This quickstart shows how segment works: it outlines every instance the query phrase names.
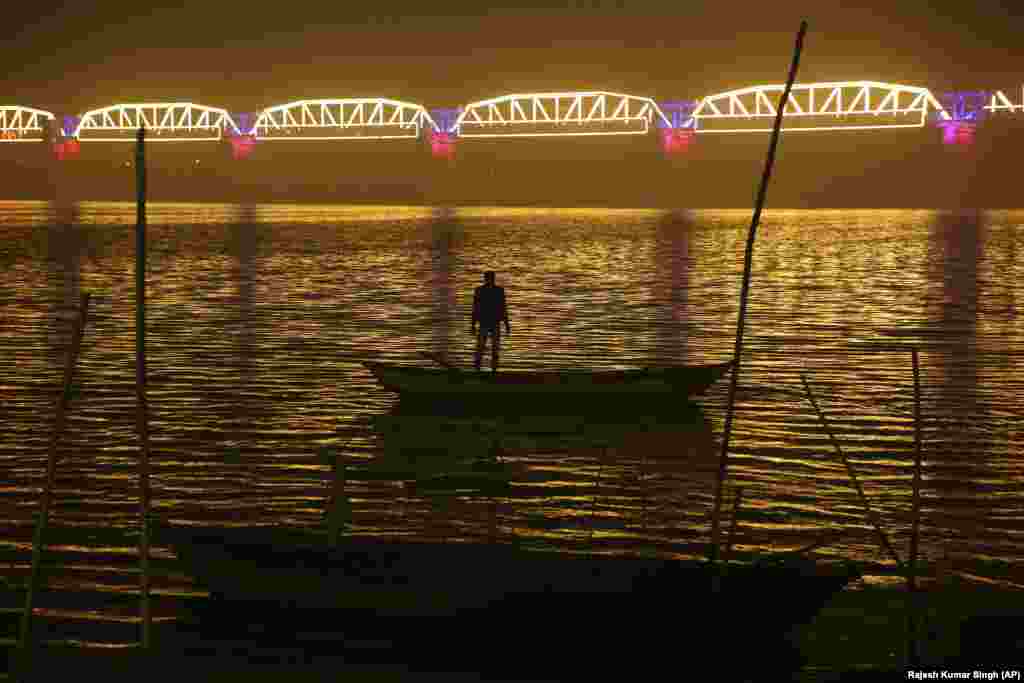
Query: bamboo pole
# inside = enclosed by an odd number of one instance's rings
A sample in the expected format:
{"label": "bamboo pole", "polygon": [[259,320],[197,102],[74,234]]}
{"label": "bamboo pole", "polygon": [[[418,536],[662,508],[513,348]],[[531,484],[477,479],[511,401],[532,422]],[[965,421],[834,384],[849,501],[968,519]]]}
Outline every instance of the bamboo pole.
{"label": "bamboo pole", "polygon": [[639,476],[638,477],[638,484],[640,489],[641,501],[642,505],[641,510],[641,529],[645,535],[647,531],[647,505],[648,501],[646,481],[646,451],[641,453]]}
{"label": "bamboo pole", "polygon": [[324,513],[327,530],[327,543],[329,548],[336,548],[340,546],[342,536],[346,533],[351,525],[352,517],[352,509],[351,502],[346,493],[347,483],[347,474],[346,465],[342,458],[348,447],[360,432],[354,429],[349,433],[349,437],[339,449],[328,447],[322,448],[320,452],[320,460],[331,468],[331,477],[330,488],[326,496]]}
{"label": "bamboo pole", "polygon": [[604,465],[604,461],[607,454],[608,444],[603,444],[600,451],[597,475],[595,481],[595,487],[591,497],[590,524],[588,543],[593,550],[594,526],[596,522],[596,505],[601,492],[601,480],[603,476]]}
{"label": "bamboo pole", "polygon": [[723,555],[726,562],[729,560],[731,553],[738,520],[739,511],[742,503],[743,491],[743,487],[737,487],[735,495],[730,526],[727,535],[724,554]]}
{"label": "bamboo pole", "polygon": [[723,499],[723,490],[727,474],[729,446],[733,421],[735,401],[740,372],[744,328],[756,233],[764,203],[774,161],[783,114],[796,76],[808,22],[802,21],[797,35],[794,53],[785,88],[780,98],[773,127],[769,149],[760,185],[746,245],[743,275],[733,361],[728,398],[728,404],[723,433],[723,440],[715,491],[709,558],[711,565],[718,561],[721,510]]}
{"label": "bamboo pole", "polygon": [[351,524],[351,511],[349,499],[346,495],[346,467],[339,454],[334,453],[331,460],[333,480],[332,488],[331,503],[328,520],[329,545],[333,548],[339,548],[342,536]]}
{"label": "bamboo pole", "polygon": [[492,492],[490,499],[488,519],[488,528],[489,542],[492,546],[497,544],[497,499]]}
{"label": "bamboo pole", "polygon": [[808,397],[830,441],[840,460],[845,466],[865,510],[865,515],[873,526],[880,540],[882,547],[892,556],[901,572],[904,571],[904,565],[894,547],[889,540],[887,535],[882,528],[877,515],[871,507],[853,466],[846,457],[833,433],[826,417],[820,408],[813,394],[805,375],[801,373],[801,379]]}
{"label": "bamboo pole", "polygon": [[146,255],[146,194],[145,127],[140,127],[137,134],[136,161],[137,207],[136,246],[136,361],[137,427],[141,444],[141,457],[139,467],[140,489],[140,520],[141,524],[140,545],[141,572],[142,648],[147,649],[151,645],[150,572],[150,483],[149,478],[150,458],[146,388],[145,337],[145,277]]}
{"label": "bamboo pole", "polygon": [[919,547],[920,515],[921,463],[922,454],[920,377],[918,351],[916,347],[912,350],[912,359],[914,390],[914,461],[912,511],[912,525],[907,576],[908,590],[910,594],[910,610],[908,642],[909,664],[916,667],[920,664],[920,656],[918,636],[919,627],[918,592],[916,569]]}
{"label": "bamboo pole", "polygon": [[83,293],[81,297],[80,314],[78,318],[74,335],[66,357],[61,395],[57,403],[55,424],[50,441],[45,482],[40,502],[40,510],[37,517],[34,533],[30,572],[20,630],[19,647],[24,658],[28,658],[28,649],[31,644],[31,635],[35,593],[39,578],[43,547],[44,533],[48,525],[50,509],[52,502],[59,443],[65,429],[66,417],[72,396],[72,383],[86,323],[91,294]]}

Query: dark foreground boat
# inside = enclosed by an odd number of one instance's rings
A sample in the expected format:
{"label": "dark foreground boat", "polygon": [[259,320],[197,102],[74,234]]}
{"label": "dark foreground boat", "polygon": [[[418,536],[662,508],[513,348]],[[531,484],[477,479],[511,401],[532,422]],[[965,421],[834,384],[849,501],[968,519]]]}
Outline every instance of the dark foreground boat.
{"label": "dark foreground boat", "polygon": [[[712,569],[707,563],[528,550],[506,545],[423,543],[347,538],[339,549],[328,549],[319,537],[299,532],[258,529],[162,529],[161,536],[172,545],[183,566],[212,597],[196,612],[209,640],[218,637],[211,631],[249,630],[256,621],[263,633],[290,638],[299,631],[344,631],[348,637],[386,637],[414,667],[444,671],[469,670],[496,675],[564,680],[610,673],[647,675],[653,671],[681,674],[711,665],[721,674],[793,668],[785,638],[791,628],[811,620],[830,598],[859,575],[848,565],[825,566],[807,560],[783,566],[731,566]],[[721,590],[711,589],[716,577]]]}
{"label": "dark foreground boat", "polygon": [[620,405],[639,400],[659,400],[700,395],[730,371],[733,362],[709,365],[598,371],[573,370],[537,372],[505,371],[467,371],[454,368],[427,368],[366,361],[365,365],[385,389],[400,394],[402,400],[439,401],[518,401],[534,405],[536,401],[551,400],[561,402],[574,399],[601,400]]}

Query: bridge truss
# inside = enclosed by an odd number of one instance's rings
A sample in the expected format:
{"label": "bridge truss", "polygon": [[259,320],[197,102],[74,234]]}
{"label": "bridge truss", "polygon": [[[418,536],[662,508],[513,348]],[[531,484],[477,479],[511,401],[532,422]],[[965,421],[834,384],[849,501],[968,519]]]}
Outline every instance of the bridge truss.
{"label": "bridge truss", "polygon": [[1002,91],[996,91],[991,94],[991,98],[989,104],[983,108],[987,111],[994,112],[1000,111],[1015,112],[1019,111],[1024,113],[1024,86],[1022,86],[1021,99],[1021,104],[1014,104],[1010,101],[1008,96]]}
{"label": "bridge truss", "polygon": [[185,102],[168,103],[118,104],[84,113],[71,137],[85,141],[117,142],[134,140],[137,130],[144,125],[147,130],[147,142],[213,141],[220,140],[225,133],[239,135],[240,131],[226,110]]}
{"label": "bridge truss", "polygon": [[[930,111],[936,112],[941,120],[950,120],[950,116],[927,88],[870,81],[838,82],[798,84],[793,86],[783,117],[782,131],[808,131],[923,127]],[[698,123],[697,133],[770,132],[784,85],[760,85],[712,95],[701,100],[693,114]]]}
{"label": "bridge truss", "polygon": [[418,138],[424,128],[439,132],[438,127],[424,107],[417,104],[381,98],[351,98],[347,99],[325,99],[296,101],[265,109],[259,115],[249,134],[260,140],[275,140],[284,139],[307,140],[394,139]]}
{"label": "bridge truss", "polygon": [[509,95],[472,103],[466,106],[450,131],[463,138],[474,137],[485,138],[645,134],[655,120],[671,128],[670,122],[652,98],[599,91],[588,92],[540,93]]}
{"label": "bridge truss", "polygon": [[20,142],[43,141],[46,130],[43,122],[50,121],[55,121],[55,115],[46,111],[20,106],[0,106],[0,142]]}

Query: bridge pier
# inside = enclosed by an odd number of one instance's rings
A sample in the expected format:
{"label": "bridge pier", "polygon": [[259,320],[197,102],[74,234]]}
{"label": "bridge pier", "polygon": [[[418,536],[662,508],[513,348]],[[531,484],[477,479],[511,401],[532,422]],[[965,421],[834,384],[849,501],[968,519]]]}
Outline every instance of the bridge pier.
{"label": "bridge pier", "polygon": [[969,145],[973,143],[977,126],[974,122],[966,121],[945,121],[939,124],[942,130],[943,139],[943,143],[949,145]]}
{"label": "bridge pier", "polygon": [[254,126],[257,116],[249,111],[235,115],[235,119],[239,133],[228,132],[227,137],[231,146],[232,156],[235,160],[247,159],[252,153],[257,141]]}
{"label": "bridge pier", "polygon": [[696,107],[697,103],[693,101],[669,101],[658,103],[662,111],[668,118],[668,124],[659,118],[656,119],[656,124],[659,129],[662,149],[668,155],[685,153],[696,140],[696,122],[692,115]]}
{"label": "bridge pier", "polygon": [[431,117],[437,126],[438,130],[429,130],[429,136],[431,153],[434,158],[450,160],[454,159],[457,139],[456,124],[461,113],[461,108],[449,108],[447,109],[436,109],[429,112]]}
{"label": "bridge pier", "polygon": [[661,129],[661,142],[663,151],[668,154],[674,154],[685,153],[696,140],[696,131],[692,129]]}
{"label": "bridge pier", "polygon": [[50,122],[48,129],[44,133],[45,142],[50,145],[53,156],[57,161],[64,161],[77,157],[80,151],[80,143],[72,134],[78,121],[77,117],[65,116],[62,124],[59,128],[55,120]]}
{"label": "bridge pier", "polygon": [[991,94],[986,91],[960,91],[943,93],[937,97],[951,118],[947,120],[939,119],[935,122],[942,130],[943,143],[949,145],[969,145],[973,143],[977,125],[984,119],[986,111],[985,106]]}
{"label": "bridge pier", "polygon": [[238,160],[246,159],[251,155],[256,143],[256,139],[254,135],[249,135],[245,134],[239,135],[229,134],[227,138],[231,146],[232,155],[233,159]]}
{"label": "bridge pier", "polygon": [[440,159],[453,160],[455,155],[456,139],[453,134],[445,132],[430,131],[430,145],[432,157]]}
{"label": "bridge pier", "polygon": [[64,161],[76,158],[80,153],[80,142],[74,138],[64,138],[56,140],[52,143],[53,153],[57,161]]}

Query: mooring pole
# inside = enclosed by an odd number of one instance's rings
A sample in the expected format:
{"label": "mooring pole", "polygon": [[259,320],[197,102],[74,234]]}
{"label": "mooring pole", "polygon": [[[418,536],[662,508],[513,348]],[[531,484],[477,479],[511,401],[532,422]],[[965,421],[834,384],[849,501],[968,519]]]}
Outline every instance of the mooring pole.
{"label": "mooring pole", "polygon": [[921,658],[919,642],[919,634],[921,621],[920,616],[916,566],[919,552],[920,520],[920,496],[922,468],[922,430],[920,374],[918,350],[915,346],[912,350],[912,359],[914,390],[914,463],[912,494],[912,525],[907,575],[910,610],[909,618],[908,657],[910,666],[919,666]]}
{"label": "mooring pole", "polygon": [[52,504],[59,445],[64,432],[73,391],[74,372],[80,352],[91,296],[89,292],[81,295],[80,309],[71,344],[67,352],[61,394],[56,407],[56,418],[49,446],[45,482],[40,501],[40,509],[38,513],[33,539],[31,563],[21,623],[18,645],[20,652],[20,674],[27,675],[31,660],[32,628],[35,595],[39,582],[45,534],[49,521],[49,515]]}
{"label": "mooring pole", "polygon": [[728,452],[734,414],[734,407],[740,372],[744,327],[752,265],[753,250],[758,226],[774,161],[783,114],[796,76],[808,22],[802,20],[796,39],[795,49],[785,88],[779,102],[773,127],[770,145],[761,181],[746,245],[744,267],[734,352],[723,437],[714,501],[709,559],[712,564],[717,563],[719,554],[720,521],[724,486],[727,474]]}
{"label": "mooring pole", "polygon": [[146,256],[146,194],[145,127],[140,127],[137,134],[136,161],[137,205],[136,248],[136,359],[137,427],[141,444],[141,454],[139,467],[140,489],[140,520],[141,524],[140,545],[141,579],[142,648],[149,648],[151,639],[150,580],[150,565],[149,561],[150,539],[149,517],[150,503],[148,415],[146,397],[145,333],[145,278]]}

